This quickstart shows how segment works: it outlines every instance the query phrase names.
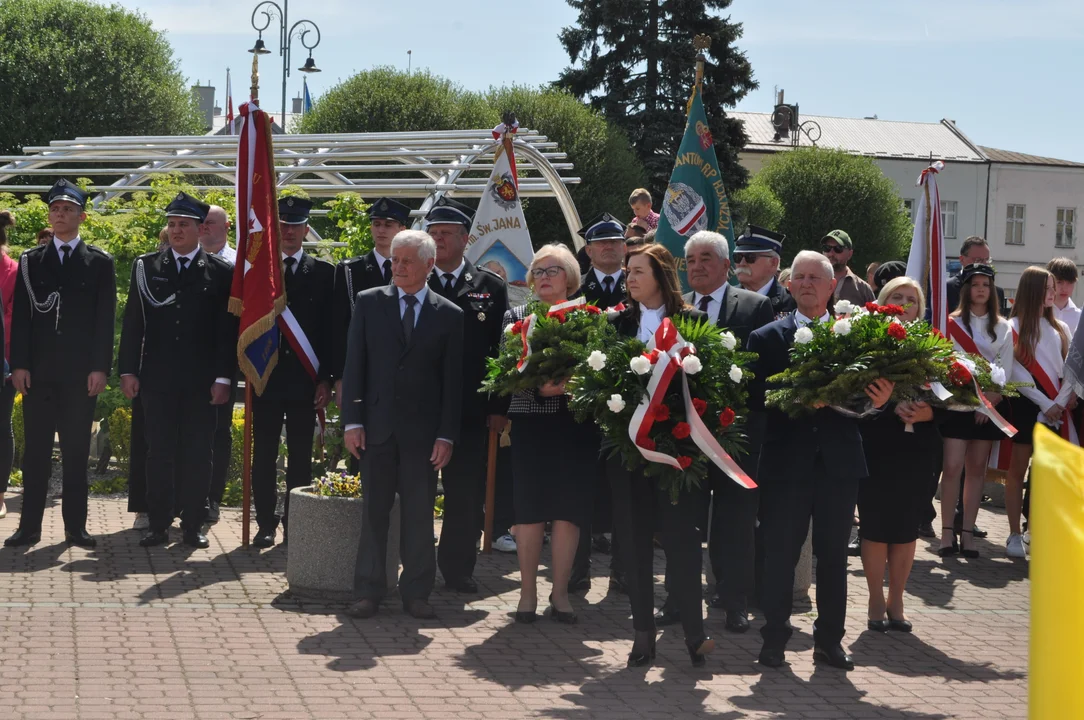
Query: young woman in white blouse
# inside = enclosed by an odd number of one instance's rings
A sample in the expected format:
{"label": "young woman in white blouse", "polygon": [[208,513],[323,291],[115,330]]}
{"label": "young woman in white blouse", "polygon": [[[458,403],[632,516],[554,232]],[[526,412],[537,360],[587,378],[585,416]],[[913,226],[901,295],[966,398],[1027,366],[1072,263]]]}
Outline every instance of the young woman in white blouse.
{"label": "young woman in white blouse", "polygon": [[1013,451],[1006,483],[1006,507],[1011,533],[1005,546],[1008,557],[1026,557],[1020,528],[1024,479],[1032,454],[1032,436],[1035,423],[1041,422],[1060,432],[1063,438],[1075,444],[1080,443],[1068,411],[1075,407],[1077,399],[1069,385],[1062,386],[1061,381],[1071,336],[1070,328],[1054,317],[1055,277],[1043,267],[1032,266],[1025,269],[1021,276],[1010,320],[1016,336],[1013,380],[1035,384],[1020,390],[1021,397],[1013,400],[1013,423],[1019,431],[1013,439]]}
{"label": "young woman in white blouse", "polygon": [[[988,462],[993,444],[1005,437],[986,415],[978,412],[951,412],[941,428],[944,445],[941,488],[941,515],[943,522],[941,544],[938,554],[942,557],[958,554],[971,558],[978,557],[971,529],[975,524]],[[1011,377],[1014,367],[1012,326],[1009,321],[999,315],[994,268],[984,264],[970,264],[962,270],[959,307],[950,315],[948,330],[957,352],[977,352],[993,365],[1003,369],[1006,378]],[[958,545],[952,521],[960,494],[960,475],[964,474],[963,489],[964,517]],[[1009,403],[995,393],[986,396],[1004,418],[1010,415]]]}

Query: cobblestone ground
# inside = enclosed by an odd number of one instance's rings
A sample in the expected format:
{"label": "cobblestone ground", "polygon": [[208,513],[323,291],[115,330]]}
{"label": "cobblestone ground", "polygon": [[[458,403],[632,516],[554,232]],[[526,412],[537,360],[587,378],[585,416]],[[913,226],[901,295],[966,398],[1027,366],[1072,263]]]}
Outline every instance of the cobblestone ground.
{"label": "cobblestone ground", "polygon": [[[691,668],[679,632],[661,632],[656,666],[645,671],[624,669],[631,631],[625,597],[610,593],[602,576],[577,604],[581,624],[569,627],[544,620],[529,626],[512,624],[519,576],[514,555],[481,556],[476,574],[482,593],[468,598],[438,589],[431,598],[440,618],[417,622],[393,605],[368,622],[349,619],[341,606],[304,605],[290,599],[284,577],[286,553],[282,546],[264,552],[240,549],[240,514],[228,510],[211,533],[211,549],[141,548],[122,500],[91,499],[89,529],[100,541],[94,551],[64,545],[59,506],[48,509],[42,543],[30,550],[0,549],[0,717],[24,719],[229,718],[291,719],[374,718],[560,718],[570,720],[605,718],[879,718],[1026,718],[1027,564],[1003,557],[1004,518],[984,509],[978,523],[992,532],[979,560],[938,560],[933,541],[921,541],[907,600],[914,635],[876,634],[865,631],[866,591],[858,560],[852,558],[848,634],[844,641],[859,665],[853,673],[815,667],[812,662],[812,612],[807,604],[798,615],[784,670],[764,670],[755,663],[760,636],[726,634],[719,615],[709,614],[708,631],[720,641],[704,670]],[[16,528],[21,497],[9,495],[10,514],[0,525],[4,537]],[[595,555],[601,568],[609,559]]]}

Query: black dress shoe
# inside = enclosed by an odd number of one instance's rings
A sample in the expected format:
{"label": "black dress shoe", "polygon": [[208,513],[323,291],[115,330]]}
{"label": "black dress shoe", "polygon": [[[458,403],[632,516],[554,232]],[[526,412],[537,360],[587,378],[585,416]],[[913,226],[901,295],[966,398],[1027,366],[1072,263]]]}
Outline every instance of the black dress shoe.
{"label": "black dress shoe", "polygon": [[657,627],[663,627],[676,624],[681,622],[680,612],[676,610],[668,608],[664,606],[654,614],[654,620]]}
{"label": "black dress shoe", "polygon": [[220,518],[220,503],[214,500],[210,501],[206,518],[206,523],[209,525],[213,525],[219,522]]}
{"label": "black dress shoe", "polygon": [[627,668],[642,667],[650,664],[656,658],[656,637],[654,631],[647,631],[643,632],[637,631],[635,635],[634,643],[627,660]]}
{"label": "black dress shoe", "polygon": [[274,546],[275,542],[275,530],[267,530],[260,528],[253,540],[252,545],[257,548],[269,548]]}
{"label": "black dress shoe", "polygon": [[842,649],[841,645],[837,644],[827,648],[819,646],[815,647],[813,655],[814,663],[825,663],[837,668],[849,671],[854,669],[853,659]]}
{"label": "black dress shoe", "polygon": [[379,602],[367,598],[359,601],[349,606],[345,613],[351,617],[362,619],[372,618],[377,612],[379,608]]}
{"label": "black dress shoe", "polygon": [[408,614],[417,619],[432,619],[436,617],[435,610],[425,600],[414,600],[404,602],[404,609]]}
{"label": "black dress shoe", "polygon": [[591,581],[590,577],[585,575],[576,578],[570,579],[567,589],[569,593],[585,592],[591,590]]}
{"label": "black dress shoe", "polygon": [[514,614],[514,620],[516,623],[527,624],[532,624],[536,622],[538,618],[538,613],[534,610],[526,611],[518,610]]}
{"label": "black dress shoe", "polygon": [[758,663],[767,667],[778,668],[785,664],[785,653],[783,649],[779,648],[771,648],[766,646],[761,649],[758,658]]}
{"label": "black dress shoe", "polygon": [[886,633],[889,628],[889,621],[884,619],[874,620],[870,618],[867,622],[867,628],[872,631],[877,632]]}
{"label": "black dress shoe", "polygon": [[975,525],[972,530],[973,537],[981,539],[985,539],[988,535],[988,531],[982,530]]}
{"label": "black dress shoe", "polygon": [[919,524],[918,532],[919,536],[925,538],[933,538],[937,537],[936,533],[930,521]]}
{"label": "black dress shoe", "polygon": [[610,554],[612,549],[610,540],[606,538],[604,534],[598,533],[593,536],[592,541],[592,546],[594,550],[604,554]]}
{"label": "black dress shoe", "polygon": [[80,529],[76,531],[65,531],[65,539],[67,543],[86,548],[92,548],[96,547],[97,543],[96,539],[89,535],[85,529]]}
{"label": "black dress shoe", "polygon": [[714,609],[726,609],[726,603],[720,595],[716,593],[712,595],[712,596],[708,602],[708,606]]}
{"label": "black dress shoe", "polygon": [[15,533],[4,541],[4,546],[13,547],[28,546],[36,544],[41,541],[41,534],[40,530],[26,530],[22,528],[18,528]]}
{"label": "black dress shoe", "polygon": [[886,623],[886,629],[889,630],[906,633],[911,633],[913,629],[913,626],[911,622],[906,620],[892,619],[890,616]]}
{"label": "black dress shoe", "polygon": [[184,531],[182,539],[183,543],[188,546],[202,549],[209,548],[210,543],[206,535],[199,531]]}
{"label": "black dress shoe", "polygon": [[694,667],[703,667],[706,662],[706,655],[714,649],[715,643],[712,638],[705,636],[690,642],[686,642],[687,649],[692,663]]}
{"label": "black dress shoe", "polygon": [[726,614],[725,629],[730,632],[735,633],[746,633],[750,628],[750,624],[747,613],[738,611],[728,611]]}
{"label": "black dress shoe", "polygon": [[467,577],[446,581],[445,586],[446,588],[455,592],[474,594],[478,593],[478,588],[477,584],[473,578]]}
{"label": "black dress shoe", "polygon": [[608,584],[608,590],[627,595],[628,593],[628,589],[622,576],[617,573],[611,573]]}
{"label": "black dress shoe", "polygon": [[169,541],[169,535],[167,530],[148,530],[139,541],[139,545],[143,547],[149,547],[167,544]]}
{"label": "black dress shoe", "polygon": [[555,621],[564,624],[577,624],[578,618],[575,612],[569,611],[559,611],[556,607],[551,605],[550,608],[551,618]]}
{"label": "black dress shoe", "polygon": [[847,548],[848,552],[848,556],[855,557],[861,556],[861,538],[857,536],[849,542]]}

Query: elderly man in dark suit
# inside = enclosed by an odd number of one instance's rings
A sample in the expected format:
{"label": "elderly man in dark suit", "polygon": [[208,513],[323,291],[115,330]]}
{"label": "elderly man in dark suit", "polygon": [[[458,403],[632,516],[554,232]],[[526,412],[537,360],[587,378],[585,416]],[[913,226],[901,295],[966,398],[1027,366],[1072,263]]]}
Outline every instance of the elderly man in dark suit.
{"label": "elderly man in dark suit", "polygon": [[733,257],[734,273],[742,287],[746,290],[760,294],[770,299],[775,317],[795,310],[795,302],[788,290],[777,280],[783,243],[785,239],[785,235],[752,225],[748,225],[744,235],[735,239],[735,249]]}
{"label": "elderly man in dark suit", "polygon": [[434,265],[437,250],[432,238],[424,232],[407,230],[397,234],[391,246],[393,285],[359,292],[350,326],[342,392],[342,415],[345,448],[356,458],[364,451],[362,472],[364,517],[355,573],[355,588],[362,598],[347,610],[353,617],[366,618],[375,614],[386,591],[385,563],[390,512],[397,492],[400,498],[402,574],[399,579],[399,590],[405,611],[417,618],[432,618],[435,614],[427,600],[434,584],[436,567],[433,545],[433,509],[438,471],[447,466],[461,430],[463,311],[428,288],[427,281]]}
{"label": "elderly man in dark suit", "polygon": [[[766,623],[762,630],[763,643],[758,662],[771,668],[783,665],[785,648],[793,629],[789,623],[792,607],[794,572],[812,518],[814,553],[817,557],[816,594],[818,616],[814,626],[814,660],[847,670],[853,669],[853,660],[841,647],[846,614],[847,572],[847,549],[860,479],[867,471],[858,421],[827,407],[819,407],[807,418],[793,419],[777,408],[766,409],[767,423],[759,464],[760,512],[765,550],[764,586],[761,594]],[[747,349],[759,354],[750,391],[750,410],[765,410],[766,378],[785,370],[791,364],[789,351],[799,328],[832,319],[827,309],[836,283],[831,263],[817,252],[801,251],[792,264],[791,288],[798,310],[751,333]],[[893,384],[881,378],[865,390],[874,408],[882,408],[892,394]]]}
{"label": "elderly man in dark suit", "polygon": [[[725,628],[732,632],[748,631],[747,602],[754,590],[754,539],[758,502],[758,491],[740,487],[713,465],[709,467],[709,483],[706,489],[711,501],[709,556],[716,582],[715,592],[709,603],[713,607],[722,609],[726,612]],[[705,313],[719,327],[733,334],[736,342],[745,347],[749,333],[775,320],[772,305],[767,297],[728,284],[730,266],[728,243],[721,234],[702,230],[691,237],[685,247],[688,283],[694,290],[684,297],[685,301]],[[743,468],[755,478],[762,431],[754,422],[749,424],[748,454],[736,458]],[[655,622],[665,624],[674,613],[665,604]],[[704,511],[709,511],[705,497]]]}
{"label": "elderly man in dark suit", "polygon": [[448,588],[461,593],[476,593],[478,588],[473,576],[477,553],[476,546],[482,530],[486,480],[486,456],[488,428],[501,432],[507,422],[504,399],[490,398],[477,392],[487,372],[487,357],[498,355],[503,329],[503,317],[508,308],[508,290],[504,279],[488,269],[476,266],[464,257],[473,216],[470,208],[442,196],[426,214],[426,227],[436,246],[435,266],[428,279],[429,290],[453,303],[462,310],[463,328],[462,389],[460,434],[453,459],[440,475],[444,494],[444,513],[437,555],[438,567]]}

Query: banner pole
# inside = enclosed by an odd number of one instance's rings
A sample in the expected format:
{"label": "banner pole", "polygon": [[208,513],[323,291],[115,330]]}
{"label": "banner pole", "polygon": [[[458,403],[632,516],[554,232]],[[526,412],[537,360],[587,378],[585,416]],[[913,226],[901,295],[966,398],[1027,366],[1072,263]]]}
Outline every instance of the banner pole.
{"label": "banner pole", "polygon": [[245,389],[245,400],[243,446],[242,511],[242,548],[248,548],[250,537],[251,493],[251,457],[252,435],[252,387],[246,378]]}
{"label": "banner pole", "polygon": [[492,550],[494,523],[496,468],[497,464],[498,434],[495,428],[490,427],[489,431],[485,505],[484,530],[482,554],[491,554]]}

